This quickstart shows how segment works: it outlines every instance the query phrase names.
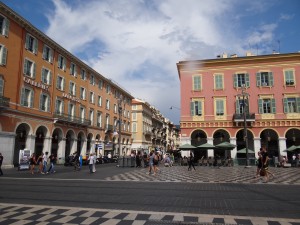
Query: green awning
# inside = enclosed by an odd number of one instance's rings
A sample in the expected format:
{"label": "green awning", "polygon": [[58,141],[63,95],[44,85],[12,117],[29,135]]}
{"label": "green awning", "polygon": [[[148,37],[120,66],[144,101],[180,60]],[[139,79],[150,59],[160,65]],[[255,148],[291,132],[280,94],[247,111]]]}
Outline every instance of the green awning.
{"label": "green awning", "polygon": [[234,145],[228,142],[223,142],[215,146],[217,149],[231,150],[237,146],[235,145]]}
{"label": "green awning", "polygon": [[179,146],[180,151],[181,150],[192,150],[196,149],[196,147],[192,145],[188,144],[183,144],[185,145]]}
{"label": "green awning", "polygon": [[[244,148],[239,150],[238,149],[237,153],[246,153],[246,148]],[[256,153],[254,151],[248,148],[248,153]]]}
{"label": "green awning", "polygon": [[285,152],[291,152],[295,150],[300,149],[300,146],[297,146],[293,145],[288,148],[282,151]]}
{"label": "green awning", "polygon": [[197,148],[205,150],[210,149],[214,149],[215,147],[216,146],[207,143],[197,146]]}

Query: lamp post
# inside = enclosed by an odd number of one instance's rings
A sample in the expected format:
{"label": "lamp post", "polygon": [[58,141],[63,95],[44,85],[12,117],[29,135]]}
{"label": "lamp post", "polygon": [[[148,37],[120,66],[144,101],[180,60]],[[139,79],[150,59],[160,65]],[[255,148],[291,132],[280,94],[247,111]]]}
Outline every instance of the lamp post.
{"label": "lamp post", "polygon": [[248,139],[247,130],[247,126],[246,115],[247,117],[246,108],[246,100],[250,99],[249,98],[249,94],[245,91],[245,86],[243,83],[242,88],[242,93],[238,95],[238,98],[242,97],[242,103],[239,104],[242,104],[243,113],[244,127],[244,137],[246,152],[246,167],[249,167],[249,163],[248,150]]}

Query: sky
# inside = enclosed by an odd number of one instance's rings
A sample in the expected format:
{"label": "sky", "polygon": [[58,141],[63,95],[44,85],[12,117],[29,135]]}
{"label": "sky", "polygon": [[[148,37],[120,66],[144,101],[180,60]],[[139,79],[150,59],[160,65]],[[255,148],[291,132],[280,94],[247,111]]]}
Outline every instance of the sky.
{"label": "sky", "polygon": [[145,101],[152,105],[175,124],[179,124],[180,118],[180,82],[176,65],[179,61],[213,59],[223,53],[245,56],[247,51],[260,55],[270,54],[274,51],[282,53],[300,52],[300,1],[296,0],[153,0],[1,0],[8,6],[56,42],[104,76],[112,80],[135,97]]}

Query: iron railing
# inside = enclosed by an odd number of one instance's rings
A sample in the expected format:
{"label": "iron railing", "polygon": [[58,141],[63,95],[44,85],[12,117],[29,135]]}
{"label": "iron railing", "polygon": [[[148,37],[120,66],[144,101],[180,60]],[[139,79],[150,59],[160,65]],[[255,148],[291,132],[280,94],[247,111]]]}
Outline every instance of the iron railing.
{"label": "iron railing", "polygon": [[79,124],[84,126],[88,126],[91,123],[90,120],[89,120],[82,118],[67,114],[63,114],[63,113],[56,112],[55,114],[54,112],[54,116],[57,120],[57,122],[67,122],[75,124]]}

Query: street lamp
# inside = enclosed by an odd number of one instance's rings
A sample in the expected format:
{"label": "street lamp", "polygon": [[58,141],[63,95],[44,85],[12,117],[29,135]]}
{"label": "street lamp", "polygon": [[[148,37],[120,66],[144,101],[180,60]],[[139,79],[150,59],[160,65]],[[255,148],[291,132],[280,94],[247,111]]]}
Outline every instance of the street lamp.
{"label": "street lamp", "polygon": [[249,165],[248,147],[248,142],[247,127],[246,114],[247,116],[246,109],[246,100],[248,103],[249,95],[245,90],[245,84],[243,84],[241,88],[242,92],[242,93],[237,95],[239,99],[242,97],[242,103],[240,103],[242,106],[243,111],[244,127],[244,137],[246,152],[246,167],[250,166]]}

